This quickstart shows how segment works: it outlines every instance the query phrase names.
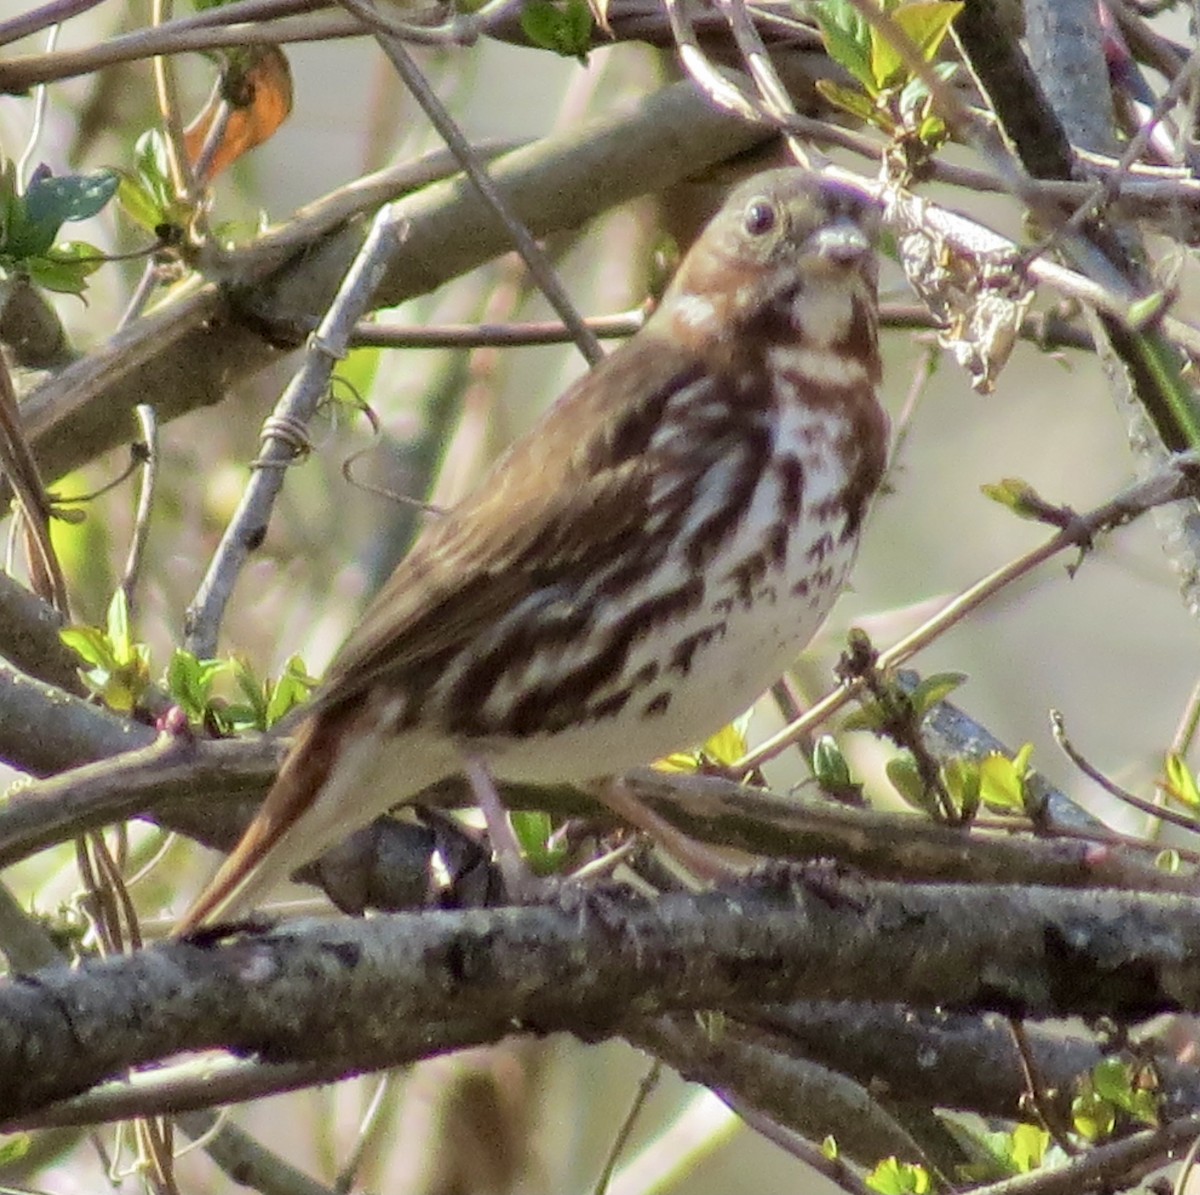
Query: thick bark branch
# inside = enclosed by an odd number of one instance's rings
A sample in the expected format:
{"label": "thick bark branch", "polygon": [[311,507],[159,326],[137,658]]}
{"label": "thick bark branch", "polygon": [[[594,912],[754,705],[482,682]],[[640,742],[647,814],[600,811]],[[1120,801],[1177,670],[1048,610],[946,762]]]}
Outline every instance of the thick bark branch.
{"label": "thick bark branch", "polygon": [[648,904],[609,894],[574,906],[412,914],[306,925],[222,942],[170,944],[123,957],[42,971],[0,987],[0,1114],[7,1122],[140,1065],[162,1061],[182,1051],[222,1047],[275,1062],[333,1061],[342,1075],[391,1066],[444,1049],[496,1039],[518,1028],[535,1032],[566,1030],[592,1041],[620,1034],[626,1018],[711,1008],[736,1013],[770,1002],[810,999],[899,1000],[914,1007],[953,1007],[1030,1017],[1102,1015],[1126,1022],[1173,1010],[1200,1011],[1200,900],[1184,897],[984,885],[969,887],[882,883],[840,876],[828,867],[699,895],[667,896]]}

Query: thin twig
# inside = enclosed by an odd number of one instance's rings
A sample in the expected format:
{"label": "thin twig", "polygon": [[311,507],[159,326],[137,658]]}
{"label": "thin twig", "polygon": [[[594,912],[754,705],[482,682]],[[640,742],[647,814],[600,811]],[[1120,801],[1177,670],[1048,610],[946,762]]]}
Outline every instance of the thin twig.
{"label": "thin twig", "polygon": [[132,617],[135,606],[135,598],[141,565],[148,537],[157,484],[159,463],[157,418],[154,407],[149,404],[139,404],[136,411],[140,425],[145,452],[142,466],[133,533],[131,537],[120,587],[125,596],[126,606]]}
{"label": "thin twig", "polygon": [[390,206],[382,208],[309,346],[304,360],[263,429],[261,451],[238,508],[225,533],[187,615],[186,640],[189,650],[202,659],[215,655],[220,623],[237,579],[251,551],[261,543],[286,470],[301,449],[296,435],[303,433],[327,390],[335,363],[345,355],[351,330],[367,306],[402,240],[402,229]]}
{"label": "thin twig", "polygon": [[642,1078],[605,1159],[601,1172],[593,1189],[593,1195],[606,1195],[619,1159],[630,1138],[634,1126],[651,1094],[659,1084],[663,1070],[663,1064],[655,1058]]}
{"label": "thin twig", "polygon": [[1198,680],[1190,693],[1171,743],[1170,752],[1182,757],[1189,751],[1196,734],[1197,727],[1200,722],[1200,680]]}
{"label": "thin twig", "polygon": [[[425,325],[401,325],[366,322],[358,324],[352,332],[351,343],[354,347],[418,348],[434,349],[524,346],[558,344],[572,341],[573,335],[564,323],[555,321],[532,321],[528,322]],[[640,307],[629,312],[585,319],[585,325],[600,339],[612,339],[633,336],[646,322],[646,311]]]}
{"label": "thin twig", "polygon": [[[181,200],[190,208],[194,207],[198,195],[195,176],[191,171],[184,142],[183,129],[174,65],[170,57],[158,55],[152,59],[155,97],[164,134],[164,142],[168,171],[176,198]],[[151,0],[151,22],[153,27],[160,27],[170,19],[172,0]]]}
{"label": "thin twig", "polygon": [[99,5],[103,0],[53,0],[53,2],[17,15],[0,23],[0,47],[36,33],[45,28],[56,25],[72,17]]}
{"label": "thin twig", "polygon": [[345,1160],[339,1168],[332,1187],[335,1192],[348,1192],[354,1189],[358,1173],[366,1153],[379,1130],[388,1095],[394,1091],[396,1076],[394,1072],[386,1072],[377,1079],[367,1107],[359,1123],[354,1142]]}
{"label": "thin twig", "polygon": [[1162,820],[1195,834],[1200,833],[1200,827],[1195,818],[1139,797],[1118,785],[1087,760],[1073,745],[1066,734],[1064,717],[1060,711],[1052,709],[1050,713],[1051,728],[1055,741],[1076,767],[1114,798],[1156,819]]}
{"label": "thin twig", "polygon": [[105,67],[156,56],[206,51],[252,45],[282,45],[297,42],[325,41],[362,36],[362,23],[341,14],[317,12],[283,19],[260,26],[178,28],[178,22],[161,30],[150,28],[119,36],[97,45],[45,55],[27,55],[0,61],[0,89],[13,92],[26,90],[38,84],[91,74]]}
{"label": "thin twig", "polygon": [[845,1160],[838,1156],[830,1157],[815,1144],[797,1132],[781,1124],[729,1091],[722,1091],[719,1096],[735,1113],[760,1135],[825,1178],[848,1195],[872,1195],[873,1189],[864,1182]]}
{"label": "thin twig", "polygon": [[375,28],[376,39],[409,90],[487,204],[491,207],[511,238],[515,249],[524,261],[534,281],[565,325],[572,330],[575,343],[589,364],[595,364],[605,356],[596,337],[588,328],[560,282],[547,256],[491,178],[485,165],[413,60],[400,38],[378,27],[378,15],[368,0],[338,0],[350,11]]}
{"label": "thin twig", "polygon": [[740,116],[749,123],[778,127],[778,120],[762,104],[711,64],[701,47],[696,31],[686,7],[687,0],[664,0],[680,63],[693,81],[716,107]]}
{"label": "thin twig", "polygon": [[[1123,490],[1111,500],[1078,517],[1038,547],[1018,557],[983,578],[944,605],[938,613],[878,656],[876,667],[881,671],[900,665],[1013,582],[1061,552],[1073,548],[1086,548],[1096,535],[1125,524],[1154,507],[1194,495],[1200,452],[1177,453],[1160,470]],[[845,683],[814,706],[804,717],[779,732],[735,764],[733,770],[740,774],[761,766],[837,712],[863,688],[860,678]]]}
{"label": "thin twig", "polygon": [[[48,91],[45,85],[40,85],[35,91],[33,118],[26,144],[16,166],[16,176],[18,188],[23,190],[27,186],[29,179],[29,164],[37,150],[44,125],[48,102]],[[49,31],[46,41],[47,52],[52,53],[56,46],[61,26],[56,24]]]}
{"label": "thin twig", "polygon": [[1070,1139],[1068,1129],[1063,1126],[1062,1119],[1050,1100],[1036,1062],[1024,1024],[1021,1020],[1011,1017],[1006,1020],[1016,1050],[1029,1101],[1037,1118],[1059,1148],[1068,1157],[1078,1156],[1079,1150]]}
{"label": "thin twig", "polygon": [[1065,231],[1077,231],[1097,212],[1114,201],[1120,190],[1122,180],[1144,151],[1154,131],[1172,107],[1177,103],[1185,88],[1193,83],[1200,68],[1200,47],[1188,59],[1162,96],[1158,98],[1150,115],[1131,139],[1112,170],[1096,186],[1092,197],[1078,206],[1068,219],[1036,248],[1036,253],[1046,252]]}
{"label": "thin twig", "polygon": [[66,618],[71,616],[65,580],[50,536],[49,525],[51,503],[23,428],[15,390],[7,361],[0,355],[0,474],[5,476],[17,497],[28,532],[29,544],[29,567],[35,590]]}
{"label": "thin twig", "polygon": [[774,68],[762,39],[747,12],[744,0],[717,0],[718,7],[725,17],[766,109],[780,120],[785,130],[784,135],[790,151],[799,165],[814,169],[825,163],[822,155],[814,155],[799,139],[788,125],[789,118],[796,115],[794,104]]}

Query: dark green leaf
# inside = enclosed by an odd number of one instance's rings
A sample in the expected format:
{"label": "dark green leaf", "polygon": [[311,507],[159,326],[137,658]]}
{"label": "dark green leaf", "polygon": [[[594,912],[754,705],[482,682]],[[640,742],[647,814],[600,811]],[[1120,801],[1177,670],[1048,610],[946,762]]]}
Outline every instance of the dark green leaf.
{"label": "dark green leaf", "polygon": [[849,767],[845,758],[833,736],[827,734],[819,737],[814,747],[812,758],[812,766],[815,777],[822,786],[835,789],[846,787],[853,783]]}
{"label": "dark green leaf", "polygon": [[942,781],[955,807],[967,822],[971,821],[979,807],[981,782],[979,766],[976,761],[967,758],[957,757],[946,760],[941,767],[941,775]]}
{"label": "dark green leaf", "polygon": [[110,168],[87,175],[48,176],[31,182],[24,198],[29,220],[40,225],[51,223],[56,231],[65,222],[87,219],[101,211],[117,191],[120,180],[119,174]]}
{"label": "dark green leaf", "polygon": [[923,679],[912,692],[909,698],[913,711],[918,718],[923,717],[952,692],[966,682],[968,678],[966,674],[955,672],[948,672],[935,674]]}
{"label": "dark green leaf", "polygon": [[887,762],[885,771],[890,781],[902,798],[911,806],[932,816],[940,816],[940,810],[934,794],[930,793],[923,782],[916,762],[910,753],[904,751],[895,756]]}
{"label": "dark green leaf", "polygon": [[585,55],[590,43],[592,17],[585,0],[569,0],[561,6],[548,0],[529,0],[521,11],[521,26],[531,43],[560,55],[579,58]]}
{"label": "dark green leaf", "polygon": [[830,80],[816,80],[817,91],[830,103],[845,110],[860,120],[886,129],[892,125],[891,119],[885,110],[879,108],[874,101],[865,94],[840,85]]}

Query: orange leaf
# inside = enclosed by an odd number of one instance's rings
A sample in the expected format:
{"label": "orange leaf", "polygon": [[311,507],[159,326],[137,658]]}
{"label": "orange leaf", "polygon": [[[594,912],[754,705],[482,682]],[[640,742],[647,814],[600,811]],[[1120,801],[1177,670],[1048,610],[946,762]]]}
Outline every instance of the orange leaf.
{"label": "orange leaf", "polygon": [[293,96],[292,81],[287,59],[277,46],[245,47],[230,56],[212,96],[185,131],[185,146],[190,162],[196,163],[215,123],[224,111],[228,112],[218,145],[207,165],[201,181],[209,182],[245,153],[268,140],[290,114]]}

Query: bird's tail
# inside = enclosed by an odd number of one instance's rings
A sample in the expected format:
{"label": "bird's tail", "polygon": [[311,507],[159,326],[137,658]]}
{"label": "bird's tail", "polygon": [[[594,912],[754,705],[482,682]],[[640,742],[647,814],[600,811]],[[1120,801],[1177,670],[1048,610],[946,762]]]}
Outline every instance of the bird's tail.
{"label": "bird's tail", "polygon": [[[224,864],[172,931],[174,937],[183,937],[197,930],[245,915],[268,890],[352,829],[339,827],[328,815],[332,797],[336,808],[336,795],[326,792],[343,768],[336,747],[342,720],[316,715],[303,723],[279,774],[261,808]],[[335,786],[344,791],[345,782]]]}

